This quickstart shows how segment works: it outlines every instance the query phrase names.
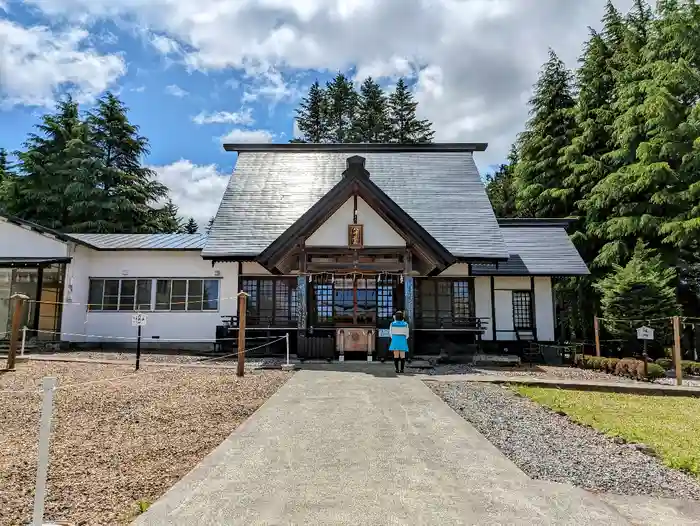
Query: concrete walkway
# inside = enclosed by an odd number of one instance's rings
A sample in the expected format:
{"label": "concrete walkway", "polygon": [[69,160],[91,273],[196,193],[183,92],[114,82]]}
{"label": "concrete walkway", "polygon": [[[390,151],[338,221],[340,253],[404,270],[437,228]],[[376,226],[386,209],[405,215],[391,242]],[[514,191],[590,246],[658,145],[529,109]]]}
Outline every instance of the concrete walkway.
{"label": "concrete walkway", "polygon": [[378,367],[371,372],[300,371],[208,457],[133,523],[138,526],[165,525],[281,525],[286,524],[351,525],[499,525],[503,524],[601,526],[605,525],[658,524],[654,522],[631,522],[622,508],[578,488],[531,480],[415,377],[398,377]]}

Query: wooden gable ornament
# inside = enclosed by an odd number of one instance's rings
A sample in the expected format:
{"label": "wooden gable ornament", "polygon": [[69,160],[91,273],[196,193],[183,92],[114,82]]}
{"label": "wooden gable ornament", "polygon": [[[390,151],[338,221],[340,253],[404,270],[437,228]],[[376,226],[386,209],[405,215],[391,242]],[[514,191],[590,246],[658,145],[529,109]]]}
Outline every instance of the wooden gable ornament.
{"label": "wooden gable ornament", "polygon": [[364,237],[363,225],[359,224],[349,224],[348,227],[348,247],[351,249],[363,249]]}

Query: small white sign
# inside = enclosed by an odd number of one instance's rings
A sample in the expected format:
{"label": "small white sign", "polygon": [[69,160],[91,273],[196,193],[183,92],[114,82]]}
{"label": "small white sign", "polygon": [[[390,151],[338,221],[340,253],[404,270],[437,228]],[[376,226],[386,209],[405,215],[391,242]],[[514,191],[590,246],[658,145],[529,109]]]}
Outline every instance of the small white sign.
{"label": "small white sign", "polygon": [[132,327],[146,326],[147,324],[147,315],[146,315],[142,313],[137,313],[132,315]]}
{"label": "small white sign", "polygon": [[378,336],[381,338],[389,338],[390,336],[390,334],[389,329],[379,329],[378,332]]}
{"label": "small white sign", "polygon": [[637,338],[641,340],[653,340],[654,338],[654,329],[651,328],[646,326],[642,326],[642,327],[637,328]]}

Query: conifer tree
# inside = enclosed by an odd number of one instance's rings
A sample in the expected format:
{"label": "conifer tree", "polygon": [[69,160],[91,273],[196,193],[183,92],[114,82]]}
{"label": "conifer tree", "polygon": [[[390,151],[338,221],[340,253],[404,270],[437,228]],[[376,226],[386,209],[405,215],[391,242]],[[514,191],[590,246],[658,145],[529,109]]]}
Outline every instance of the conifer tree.
{"label": "conifer tree", "polygon": [[517,163],[517,149],[512,145],[508,158],[508,164],[501,164],[493,174],[487,175],[486,187],[486,191],[496,216],[505,218],[510,217],[517,217],[516,200],[516,192],[514,184],[514,170]]}
{"label": "conifer tree", "polygon": [[390,129],[389,136],[389,141],[395,143],[407,144],[418,143],[430,143],[433,139],[434,134],[431,121],[418,119],[416,113],[418,104],[414,99],[413,95],[410,90],[404,79],[400,78],[397,83],[394,92],[391,93],[388,100]]}
{"label": "conifer tree", "polygon": [[185,223],[184,229],[185,233],[192,234],[196,234],[198,231],[198,225],[194,218],[190,218],[186,224]]}
{"label": "conifer tree", "polygon": [[327,138],[328,133],[326,129],[327,111],[327,105],[326,94],[317,79],[311,86],[307,95],[302,101],[299,108],[296,111],[296,119],[298,128],[301,133],[301,137],[297,137],[290,142],[298,142],[321,143]]}
{"label": "conifer tree", "polygon": [[354,122],[354,137],[358,142],[367,143],[379,143],[387,141],[389,132],[388,107],[387,98],[379,84],[369,76],[361,85],[359,102],[356,116]]}
{"label": "conifer tree", "polygon": [[325,140],[332,143],[346,143],[357,142],[354,132],[354,127],[359,98],[351,80],[342,73],[338,73],[333,80],[327,83],[326,89]]}
{"label": "conifer tree", "polygon": [[558,163],[563,151],[570,144],[574,129],[573,109],[575,102],[572,92],[572,75],[552,49],[549,51],[549,60],[545,63],[535,86],[535,92],[530,101],[530,118],[526,125],[526,130],[520,135],[518,143],[518,163],[515,169],[515,176],[517,188],[517,208],[520,215],[535,217],[565,217],[574,211],[575,196],[572,189],[566,186],[567,174]]}

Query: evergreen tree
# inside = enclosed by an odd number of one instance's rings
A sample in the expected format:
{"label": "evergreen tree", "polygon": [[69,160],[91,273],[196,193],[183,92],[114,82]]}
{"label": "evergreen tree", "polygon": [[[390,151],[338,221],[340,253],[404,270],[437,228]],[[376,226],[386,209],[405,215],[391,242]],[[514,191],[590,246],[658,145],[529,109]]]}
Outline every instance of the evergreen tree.
{"label": "evergreen tree", "polygon": [[90,143],[87,127],[80,117],[78,104],[69,97],[57,103],[56,113],[43,115],[41,123],[37,127],[39,134],[31,134],[25,144],[25,151],[18,152],[19,164],[22,176],[15,178],[11,193],[12,197],[7,204],[8,212],[17,216],[57,230],[76,231],[85,231],[98,224],[104,214],[103,204],[96,187],[94,159],[94,149]]}
{"label": "evergreen tree", "polygon": [[190,218],[186,224],[185,223],[184,229],[185,233],[192,234],[196,234],[198,231],[198,225],[194,218]]}
{"label": "evergreen tree", "polygon": [[367,143],[379,143],[386,142],[388,138],[389,127],[387,99],[380,85],[369,77],[361,84],[359,105],[357,113],[354,123],[354,137],[358,142]]}
{"label": "evergreen tree", "polygon": [[128,110],[120,100],[110,92],[97,101],[96,108],[88,114],[87,121],[90,128],[91,142],[95,149],[99,181],[104,193],[104,199],[111,209],[107,218],[111,224],[100,229],[111,232],[138,233],[147,233],[158,232],[158,225],[153,220],[153,206],[157,201],[166,197],[169,189],[155,179],[155,172],[141,164],[148,151],[148,140],[138,133],[138,127],[129,122],[127,114]]}
{"label": "evergreen tree", "polygon": [[9,163],[6,149],[0,147],[0,184],[7,179],[11,178],[11,168]]}
{"label": "evergreen tree", "polygon": [[358,103],[358,95],[351,80],[339,72],[332,81],[327,83],[326,90],[325,133],[325,141],[332,143],[348,143],[357,142],[354,133],[354,125]]}
{"label": "evergreen tree", "polygon": [[403,78],[400,78],[393,93],[390,94],[388,101],[390,130],[389,135],[389,142],[405,144],[420,143],[431,143],[434,135],[431,122],[427,120],[421,120],[417,118],[416,111],[418,103],[414,101],[413,95]]}
{"label": "evergreen tree", "polygon": [[501,164],[493,174],[487,175],[486,190],[495,214],[498,217],[517,217],[514,181],[513,179],[515,166],[517,165],[517,149],[512,145],[507,164]]}
{"label": "evergreen tree", "polygon": [[526,130],[519,136],[518,147],[519,161],[515,169],[516,184],[518,189],[517,206],[519,213],[524,216],[545,217],[564,217],[574,212],[575,193],[566,184],[568,173],[559,165],[559,160],[565,148],[570,144],[574,129],[574,117],[572,109],[575,103],[572,93],[572,75],[555,53],[550,49],[549,60],[545,64],[535,87],[535,92],[529,103],[531,117],[526,126]]}
{"label": "evergreen tree", "polygon": [[184,229],[182,220],[179,216],[179,209],[169,198],[165,205],[161,208],[153,211],[153,220],[156,226],[158,232],[165,233],[182,233]]}
{"label": "evergreen tree", "polygon": [[[676,301],[675,281],[677,273],[663,262],[662,258],[640,242],[636,245],[631,258],[625,266],[613,265],[613,271],[595,285],[602,298],[603,325],[613,336],[634,343],[636,328],[643,323],[655,329],[657,341],[663,342],[670,331],[669,320],[659,319],[679,314],[679,306]],[[633,324],[626,320],[638,320]]]}
{"label": "evergreen tree", "polygon": [[324,142],[328,135],[327,126],[327,107],[326,94],[317,79],[311,86],[307,95],[302,101],[299,108],[296,111],[296,116],[297,124],[302,136],[294,139],[289,142],[300,142],[319,143]]}

